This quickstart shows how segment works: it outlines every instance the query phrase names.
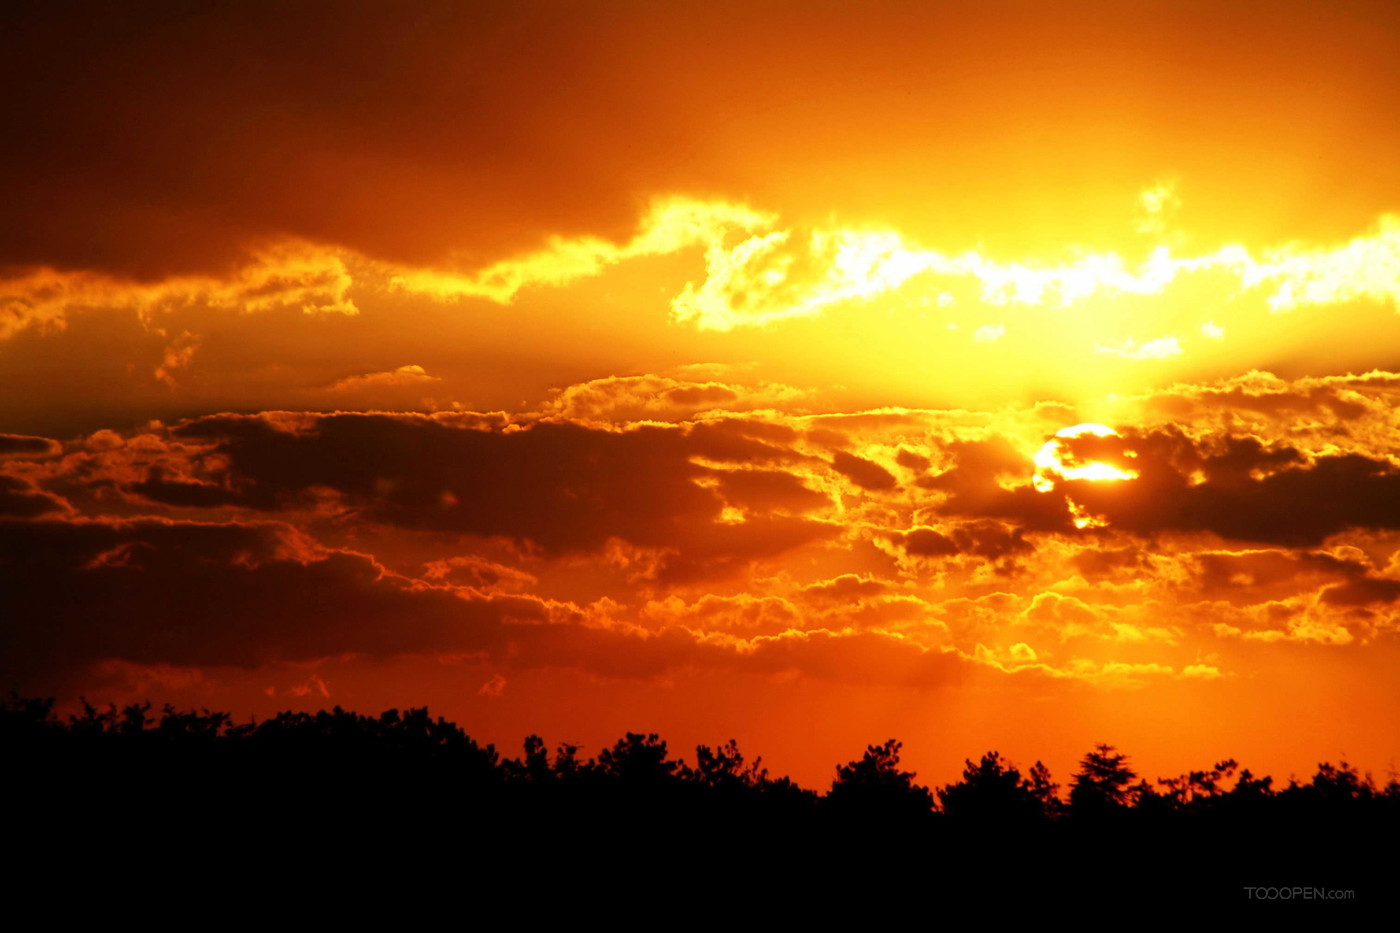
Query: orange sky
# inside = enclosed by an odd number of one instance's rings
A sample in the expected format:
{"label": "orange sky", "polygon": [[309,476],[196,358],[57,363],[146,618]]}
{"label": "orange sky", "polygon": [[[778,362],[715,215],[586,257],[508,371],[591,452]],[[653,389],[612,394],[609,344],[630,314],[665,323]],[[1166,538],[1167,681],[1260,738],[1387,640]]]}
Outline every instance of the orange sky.
{"label": "orange sky", "polygon": [[1282,779],[1343,756],[1383,777],[1397,761],[1400,576],[1400,119],[1400,15],[1392,3],[928,4],[242,4],[216,9],[8,4],[0,19],[0,559],[0,675],[23,692],[119,701],[142,698],[260,714],[287,707],[424,705],[513,750],[526,732],[596,748],[628,730],[659,731],[679,749],[734,738],[776,770],[818,787],[867,744],[895,735],[923,780],[946,781],[985,749],[1067,770],[1096,741],[1117,743],[1153,778],[1231,757]]}

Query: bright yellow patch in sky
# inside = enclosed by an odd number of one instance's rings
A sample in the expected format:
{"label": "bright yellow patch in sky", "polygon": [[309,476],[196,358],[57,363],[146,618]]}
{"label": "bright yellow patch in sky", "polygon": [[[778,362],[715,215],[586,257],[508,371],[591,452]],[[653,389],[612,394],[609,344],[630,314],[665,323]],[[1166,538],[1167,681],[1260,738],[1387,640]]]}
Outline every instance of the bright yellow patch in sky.
{"label": "bright yellow patch in sky", "polygon": [[[1085,437],[1116,437],[1119,433],[1107,426],[1095,423],[1084,423],[1059,430],[1053,438],[1045,443],[1033,458],[1036,468],[1032,483],[1036,491],[1049,492],[1055,488],[1058,481],[1066,480],[1112,482],[1136,479],[1139,475],[1137,471],[1117,467],[1101,461],[1083,461],[1072,453],[1065,441]],[[1081,529],[1103,527],[1107,524],[1106,520],[1089,512],[1081,504],[1070,499],[1068,503],[1074,525]],[[1133,456],[1133,451],[1126,451],[1124,455]]]}
{"label": "bright yellow patch in sky", "polygon": [[[1157,296],[1188,275],[1219,273],[1236,293],[1262,288],[1272,310],[1361,299],[1400,303],[1400,217],[1383,214],[1372,231],[1338,246],[1306,247],[1295,244],[1254,252],[1238,244],[1197,256],[1177,256],[1168,245],[1158,245],[1136,263],[1113,251],[1076,251],[1059,260],[1006,261],[974,250],[955,254],[909,244],[898,232],[883,230],[781,228],[775,215],[732,202],[675,197],[658,200],[641,220],[637,236],[622,245],[595,238],[552,238],[545,249],[466,274],[442,270],[400,270],[392,279],[398,288],[443,299],[479,297],[507,304],[525,287],[565,285],[628,259],[669,254],[698,245],[705,248],[706,278],[688,284],[670,303],[675,317],[703,329],[725,330],[814,315],[843,302],[868,300],[899,290],[918,277],[938,296],[972,285],[980,302],[998,306],[1017,304],[1062,309],[1098,296]],[[1142,204],[1152,218],[1159,219],[1175,193],[1159,186],[1142,193]]]}

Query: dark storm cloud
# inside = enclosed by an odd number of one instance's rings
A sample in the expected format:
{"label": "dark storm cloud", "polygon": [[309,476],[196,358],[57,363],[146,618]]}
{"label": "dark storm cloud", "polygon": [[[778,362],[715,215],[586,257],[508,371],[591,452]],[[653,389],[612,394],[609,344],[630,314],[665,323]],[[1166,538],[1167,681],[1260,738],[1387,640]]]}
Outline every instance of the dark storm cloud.
{"label": "dark storm cloud", "polygon": [[1269,446],[1252,437],[1192,440],[1174,432],[1161,432],[1135,438],[1116,439],[1121,446],[1135,450],[1139,456],[1131,462],[1140,477],[1126,482],[1069,481],[1064,484],[1070,496],[1094,513],[1104,515],[1114,528],[1146,534],[1170,531],[1211,531],[1225,538],[1304,547],[1317,545],[1328,536],[1349,528],[1400,529],[1400,473],[1389,462],[1355,454],[1327,454],[1310,458],[1286,444]]}
{"label": "dark storm cloud", "polygon": [[281,232],[403,255],[440,254],[449,244],[510,250],[535,241],[543,227],[578,229],[582,221],[623,223],[633,208],[625,181],[551,147],[543,128],[582,127],[557,137],[560,147],[629,148],[641,159],[666,139],[587,130],[593,120],[622,129],[608,114],[616,88],[579,32],[602,29],[601,18],[547,5],[447,4],[401,8],[369,3],[252,3],[197,5],[163,2],[134,5],[6,3],[0,33],[0,109],[7,123],[0,150],[0,195],[14,220],[0,227],[0,263],[42,263],[153,275],[177,269],[220,267],[250,239]]}
{"label": "dark storm cloud", "polygon": [[808,487],[795,475],[781,470],[736,470],[722,472],[719,487],[724,497],[730,504],[743,508],[766,512],[778,509],[796,512],[809,512],[831,507],[832,503],[829,497]]}
{"label": "dark storm cloud", "polygon": [[287,526],[271,524],[208,524],[151,520],[111,522],[25,521],[0,521],[0,629],[7,678],[48,674],[108,657],[140,663],[257,666],[274,661],[309,660],[352,651],[380,657],[400,653],[486,650],[500,642],[499,627],[507,619],[539,622],[549,617],[545,603],[529,597],[461,597],[448,589],[427,587],[387,575],[373,560],[362,554],[316,551]]}
{"label": "dark storm cloud", "polygon": [[[755,511],[812,511],[830,502],[792,475],[775,469],[737,470],[701,466],[697,459],[746,466],[804,459],[767,441],[787,436],[767,426],[726,422],[682,428],[647,426],[619,431],[548,421],[494,430],[479,430],[475,421],[446,417],[338,414],[325,416],[272,414],[260,417],[218,416],[197,420],[174,430],[182,440],[212,443],[229,464],[228,486],[239,504],[264,511],[285,508],[318,491],[332,490],[367,519],[405,528],[517,540],[552,554],[598,550],[614,537],[645,548],[669,549],[664,574],[686,577],[737,570],[747,561],[762,559],[837,532],[824,522],[785,515],[759,515],[740,525],[719,521],[726,501]],[[213,487],[147,482],[140,494],[173,504],[223,503],[226,493]]]}
{"label": "dark storm cloud", "polygon": [[31,483],[17,477],[0,475],[0,516],[8,516],[22,518],[34,517],[55,512],[67,512],[70,508],[69,504],[60,498],[41,491]]}
{"label": "dark storm cloud", "polygon": [[535,598],[432,585],[391,574],[365,554],[319,548],[291,527],[276,523],[201,523],[145,519],[121,522],[63,521],[0,521],[0,678],[12,685],[40,689],[112,658],[142,665],[257,668],[276,662],[307,662],[347,654],[382,658],[406,654],[480,654],[508,667],[570,667],[612,677],[654,677],[684,666],[769,673],[797,670],[823,679],[938,684],[960,676],[969,663],[959,656],[923,650],[884,636],[816,634],[758,640],[746,652],[713,643],[679,628],[649,635],[570,605]]}
{"label": "dark storm cloud", "polygon": [[0,434],[0,457],[39,457],[52,455],[60,452],[61,446],[57,441],[42,437],[9,434]]}
{"label": "dark storm cloud", "polygon": [[[953,441],[943,444],[943,452],[954,464],[939,474],[921,477],[916,484],[926,490],[944,492],[950,497],[941,511],[947,515],[1006,519],[1030,530],[1067,531],[1071,529],[1070,514],[1062,494],[1037,492],[1030,485],[1033,466],[1027,457],[1002,436],[985,440]],[[998,480],[1003,477],[1011,478],[1013,485],[1009,489]]]}
{"label": "dark storm cloud", "polygon": [[993,521],[973,521],[951,527],[945,531],[925,527],[915,528],[901,536],[907,554],[919,557],[941,557],[969,554],[995,560],[1011,554],[1033,550],[1034,546],[1025,538],[1023,530]]}
{"label": "dark storm cloud", "polygon": [[868,490],[888,490],[896,488],[897,483],[895,477],[883,467],[869,460],[838,450],[833,456],[832,467],[862,488]]}
{"label": "dark storm cloud", "polygon": [[[1328,199],[1314,221],[1332,233],[1353,230],[1396,190],[1394,5],[1374,3],[1362,14],[1282,0],[1268,17],[1247,5],[1188,5],[1166,17],[1133,4],[836,4],[815,15],[805,4],[467,3],[274,2],[106,4],[12,0],[0,7],[0,189],[0,265],[38,263],[152,275],[193,267],[220,268],[251,239],[282,234],[353,247],[384,258],[422,260],[457,253],[473,262],[536,246],[548,233],[626,235],[638,199],[661,191],[748,191],[803,203],[821,178],[824,202],[804,210],[870,214],[971,245],[988,234],[987,205],[1014,207],[1032,222],[1010,225],[1076,242],[1118,232],[1120,224],[1082,206],[1105,187],[1126,196],[1165,166],[1186,165],[1206,205],[1231,203],[1228,231],[1251,233],[1276,209],[1278,177]],[[1256,158],[1221,161],[1217,148],[1228,137]],[[946,143],[950,126],[976,146],[976,160]],[[1313,134],[1292,148],[1273,145],[1302,125]],[[1086,147],[1084,126],[1134,128],[1100,134]],[[1026,169],[1026,140],[1035,139],[1035,171]],[[1025,231],[1001,235],[1022,246]]]}
{"label": "dark storm cloud", "polygon": [[211,508],[232,504],[240,501],[240,496],[234,492],[212,484],[164,479],[158,469],[153,469],[151,478],[144,481],[130,484],[130,491],[153,502],[178,507]]}
{"label": "dark storm cloud", "polygon": [[1355,607],[1373,604],[1383,604],[1392,603],[1400,598],[1400,580],[1384,578],[1367,577],[1354,579],[1341,584],[1329,587],[1323,591],[1320,598],[1326,604],[1344,607]]}
{"label": "dark storm cloud", "polygon": [[948,493],[943,514],[1003,519],[1029,530],[1071,532],[1069,501],[1116,529],[1146,536],[1162,533],[1207,531],[1229,539],[1301,547],[1315,546],[1331,535],[1350,528],[1400,529],[1400,472],[1388,461],[1352,453],[1307,454],[1285,443],[1267,444],[1254,436],[1191,436],[1178,429],[1163,429],[1134,435],[1062,439],[1070,465],[1099,462],[1136,473],[1135,479],[1112,481],[1055,478],[1054,488],[1040,493],[1028,484],[1031,472],[1029,461],[1005,440],[957,441],[945,445],[954,465],[942,473],[918,480],[919,487]]}

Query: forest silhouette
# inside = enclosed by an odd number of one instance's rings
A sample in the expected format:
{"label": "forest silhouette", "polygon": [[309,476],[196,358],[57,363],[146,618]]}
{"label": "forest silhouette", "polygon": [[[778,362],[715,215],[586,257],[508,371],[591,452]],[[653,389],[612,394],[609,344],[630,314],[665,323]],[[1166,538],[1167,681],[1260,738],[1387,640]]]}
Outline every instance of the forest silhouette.
{"label": "forest silhouette", "polygon": [[1324,890],[1374,902],[1393,880],[1400,781],[1379,784],[1348,764],[1322,763],[1308,780],[1280,784],[1229,761],[1152,782],[1136,772],[1128,755],[1104,743],[1087,752],[1062,787],[1040,761],[1023,770],[993,750],[966,762],[960,781],[930,789],[901,767],[901,742],[891,739],[840,765],[822,793],[771,773],[732,742],[696,748],[693,762],[677,758],[657,734],[629,733],[591,758],[567,742],[553,748],[533,734],[511,758],[422,707],[367,716],[339,709],[236,722],[228,713],[88,705],[77,715],[56,716],[54,700],[12,697],[0,705],[12,849],[55,862],[96,851],[191,873],[196,865],[242,866],[252,852],[276,864],[293,850],[310,853],[299,869],[380,865],[450,874],[460,869],[479,886],[527,876],[557,892],[625,882],[635,891],[681,896],[717,882],[775,885],[810,904],[882,891],[893,897],[1116,903],[1248,902],[1251,887],[1309,889],[1281,899],[1322,899]]}

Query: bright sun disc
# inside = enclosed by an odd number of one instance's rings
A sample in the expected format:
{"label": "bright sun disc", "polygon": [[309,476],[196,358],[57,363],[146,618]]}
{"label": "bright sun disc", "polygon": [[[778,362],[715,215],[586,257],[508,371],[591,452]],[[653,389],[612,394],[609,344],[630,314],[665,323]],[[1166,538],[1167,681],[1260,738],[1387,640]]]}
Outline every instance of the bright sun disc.
{"label": "bright sun disc", "polygon": [[1079,462],[1072,459],[1063,440],[1087,436],[1104,437],[1118,436],[1116,431],[1105,425],[1094,423],[1085,423],[1060,429],[1053,438],[1045,443],[1034,458],[1036,469],[1033,479],[1034,488],[1042,492],[1048,492],[1055,487],[1057,480],[1117,481],[1135,479],[1140,475],[1135,471],[1122,469],[1099,461]]}

